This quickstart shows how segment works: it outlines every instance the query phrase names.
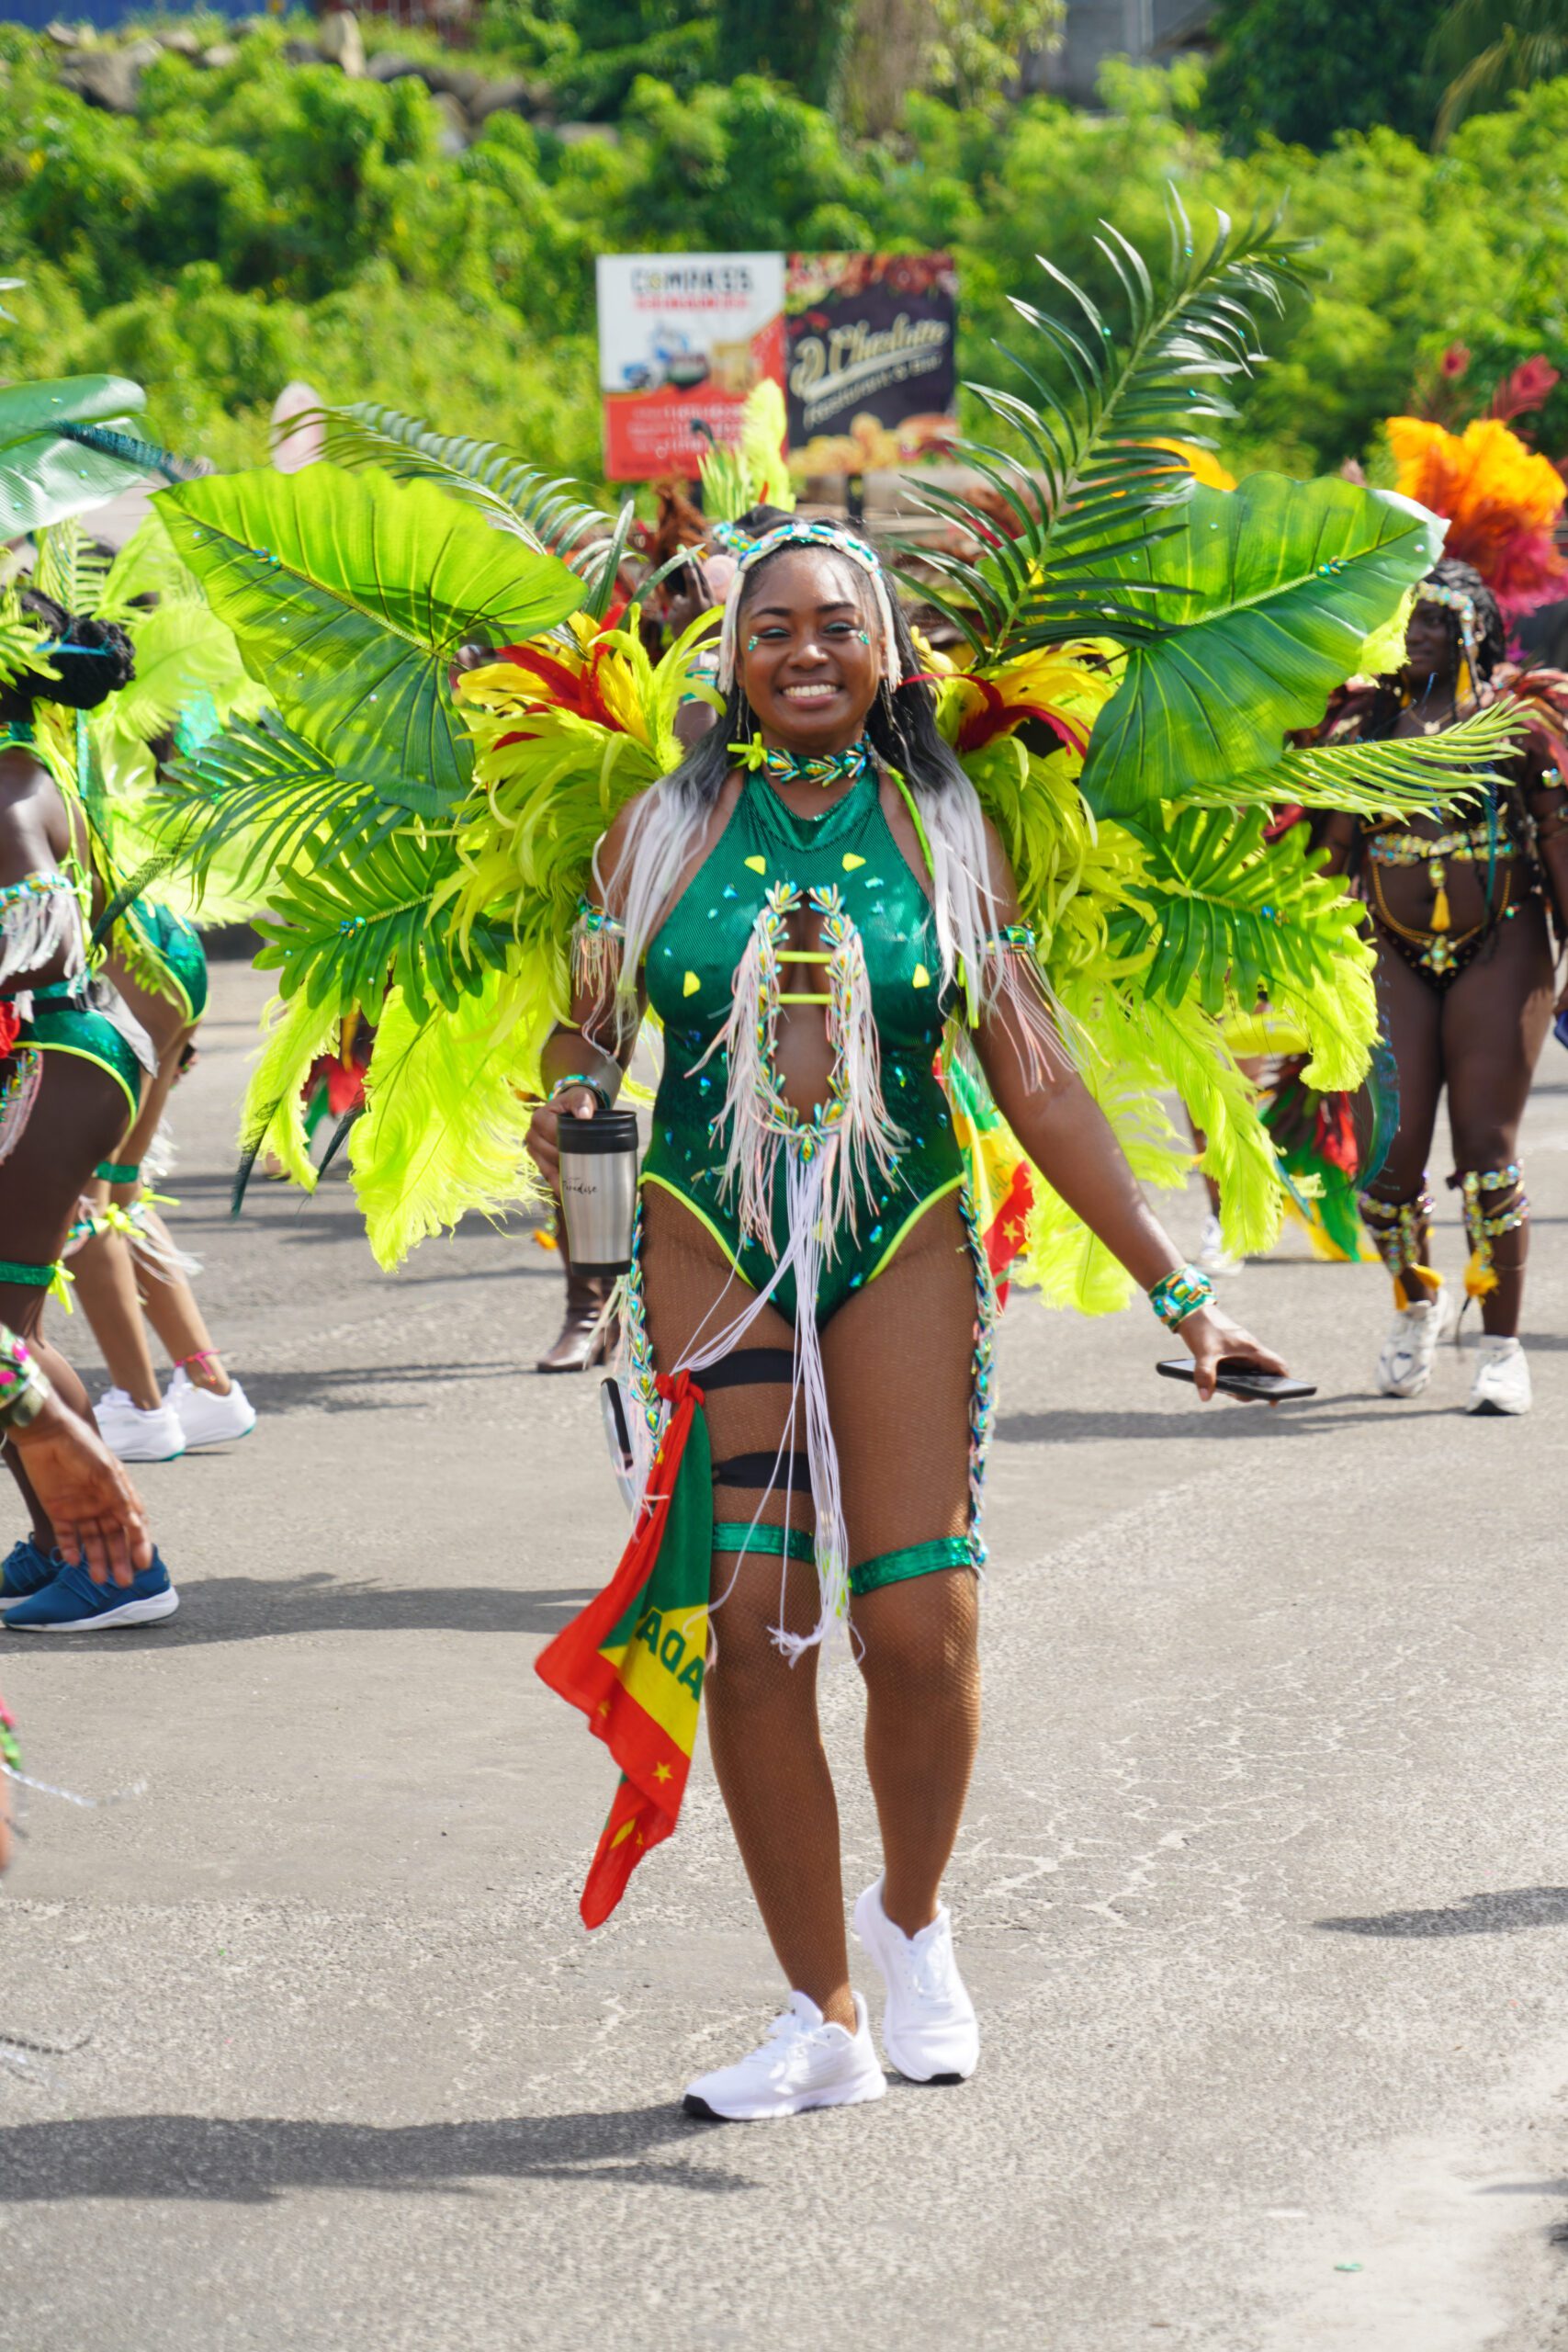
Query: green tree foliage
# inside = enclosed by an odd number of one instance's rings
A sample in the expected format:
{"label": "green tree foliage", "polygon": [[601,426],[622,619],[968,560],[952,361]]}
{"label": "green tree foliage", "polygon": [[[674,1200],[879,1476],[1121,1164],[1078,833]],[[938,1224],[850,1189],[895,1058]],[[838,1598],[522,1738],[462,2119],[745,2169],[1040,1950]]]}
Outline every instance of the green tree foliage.
{"label": "green tree foliage", "polygon": [[1568,72],[1568,0],[1452,0],[1438,26],[1432,46],[1432,62],[1446,84],[1436,126],[1438,142],[1445,141],[1458,124],[1476,113],[1498,107],[1511,93]]}
{"label": "green tree foliage", "polygon": [[824,108],[834,104],[851,31],[853,0],[720,0],[716,60],[718,74],[728,81],[742,75],[761,75],[789,84],[807,103]]}
{"label": "green tree foliage", "polygon": [[1218,51],[1206,93],[1204,117],[1233,148],[1248,148],[1266,134],[1317,151],[1328,147],[1338,131],[1384,125],[1424,141],[1429,132],[1439,86],[1427,69],[1427,49],[1440,12],[1440,0],[1221,0],[1211,27]]}
{"label": "green tree foliage", "polygon": [[[1269,334],[1275,363],[1241,385],[1224,454],[1234,469],[1318,470],[1371,451],[1381,417],[1407,404],[1415,378],[1451,341],[1468,345],[1479,406],[1495,379],[1540,350],[1568,372],[1568,80],[1542,83],[1461,126],[1441,155],[1387,128],[1345,134],[1321,156],[1269,139],[1238,157],[1202,122],[1200,71],[1117,68],[1105,80],[1106,112],[1089,116],[1044,98],[964,110],[916,93],[897,141],[857,141],[791,88],[752,74],[727,85],[638,76],[620,109],[617,140],[569,143],[502,111],[463,153],[443,153],[435,106],[418,79],[352,83],[329,67],[283,62],[284,23],[247,36],[234,67],[207,74],[169,54],[147,70],[138,120],[95,112],[58,83],[51,51],[17,28],[0,28],[0,254],[25,288],[6,298],[0,372],[10,376],[123,373],[149,386],[149,430],[226,466],[265,454],[266,413],[284,381],[302,376],[333,401],[378,401],[592,481],[598,472],[592,261],[601,250],[952,249],[962,274],[961,369],[996,381],[994,342],[1014,339],[1010,297],[1035,282],[1041,250],[1116,309],[1119,294],[1094,241],[1103,214],[1153,251],[1163,246],[1167,182],[1243,218],[1289,198],[1292,232],[1316,241],[1320,289]],[[1568,399],[1560,391],[1541,423],[1541,447],[1568,450]]]}

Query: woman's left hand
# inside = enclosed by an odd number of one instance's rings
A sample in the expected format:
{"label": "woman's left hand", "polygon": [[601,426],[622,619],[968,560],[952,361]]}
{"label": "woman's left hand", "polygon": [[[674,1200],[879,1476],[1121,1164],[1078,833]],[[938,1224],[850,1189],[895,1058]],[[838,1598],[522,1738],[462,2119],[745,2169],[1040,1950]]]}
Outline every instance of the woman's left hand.
{"label": "woman's left hand", "polygon": [[1195,1359],[1195,1384],[1200,1398],[1207,1403],[1214,1395],[1216,1376],[1222,1360],[1238,1359],[1258,1370],[1281,1375],[1289,1371],[1284,1360],[1256,1339],[1215,1304],[1186,1317],[1176,1333]]}

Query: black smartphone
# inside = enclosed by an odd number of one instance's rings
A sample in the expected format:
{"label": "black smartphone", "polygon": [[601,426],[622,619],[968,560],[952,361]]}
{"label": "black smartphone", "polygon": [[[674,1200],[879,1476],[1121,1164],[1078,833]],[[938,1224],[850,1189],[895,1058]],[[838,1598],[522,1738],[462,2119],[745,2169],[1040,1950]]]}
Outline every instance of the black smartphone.
{"label": "black smartphone", "polygon": [[[1223,1393],[1242,1398],[1270,1402],[1292,1401],[1315,1396],[1317,1385],[1293,1377],[1262,1372],[1241,1358],[1222,1359],[1217,1371],[1216,1388]],[[1158,1361],[1156,1370],[1161,1376],[1190,1383],[1195,1380],[1195,1361],[1190,1357]]]}

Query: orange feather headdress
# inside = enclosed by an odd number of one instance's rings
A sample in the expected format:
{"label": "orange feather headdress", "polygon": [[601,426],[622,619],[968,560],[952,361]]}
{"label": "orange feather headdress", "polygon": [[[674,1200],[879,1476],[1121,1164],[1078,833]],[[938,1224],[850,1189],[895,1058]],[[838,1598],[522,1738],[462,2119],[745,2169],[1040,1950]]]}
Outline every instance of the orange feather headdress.
{"label": "orange feather headdress", "polygon": [[1450,522],[1444,552],[1473,565],[1494,594],[1507,623],[1568,593],[1568,566],[1554,543],[1553,526],[1568,495],[1568,485],[1549,459],[1529,449],[1504,422],[1490,417],[1474,421],[1458,436],[1436,423],[1402,415],[1387,420],[1388,440],[1399,468],[1397,490]]}

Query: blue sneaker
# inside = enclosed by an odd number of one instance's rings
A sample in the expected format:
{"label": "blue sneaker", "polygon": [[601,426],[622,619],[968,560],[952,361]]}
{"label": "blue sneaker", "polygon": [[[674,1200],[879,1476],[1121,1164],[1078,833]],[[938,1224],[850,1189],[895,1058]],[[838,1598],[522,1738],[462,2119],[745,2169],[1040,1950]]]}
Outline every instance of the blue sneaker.
{"label": "blue sneaker", "polygon": [[0,1593],[13,1599],[19,1599],[35,1593],[52,1581],[59,1574],[63,1564],[58,1554],[44,1551],[28,1538],[17,1542],[0,1566]]}
{"label": "blue sneaker", "polygon": [[170,1617],[179,1608],[178,1597],[160,1555],[155,1551],[152,1566],[136,1577],[130,1588],[94,1582],[85,1565],[61,1566],[50,1583],[0,1615],[7,1629],[62,1633],[150,1623]]}

